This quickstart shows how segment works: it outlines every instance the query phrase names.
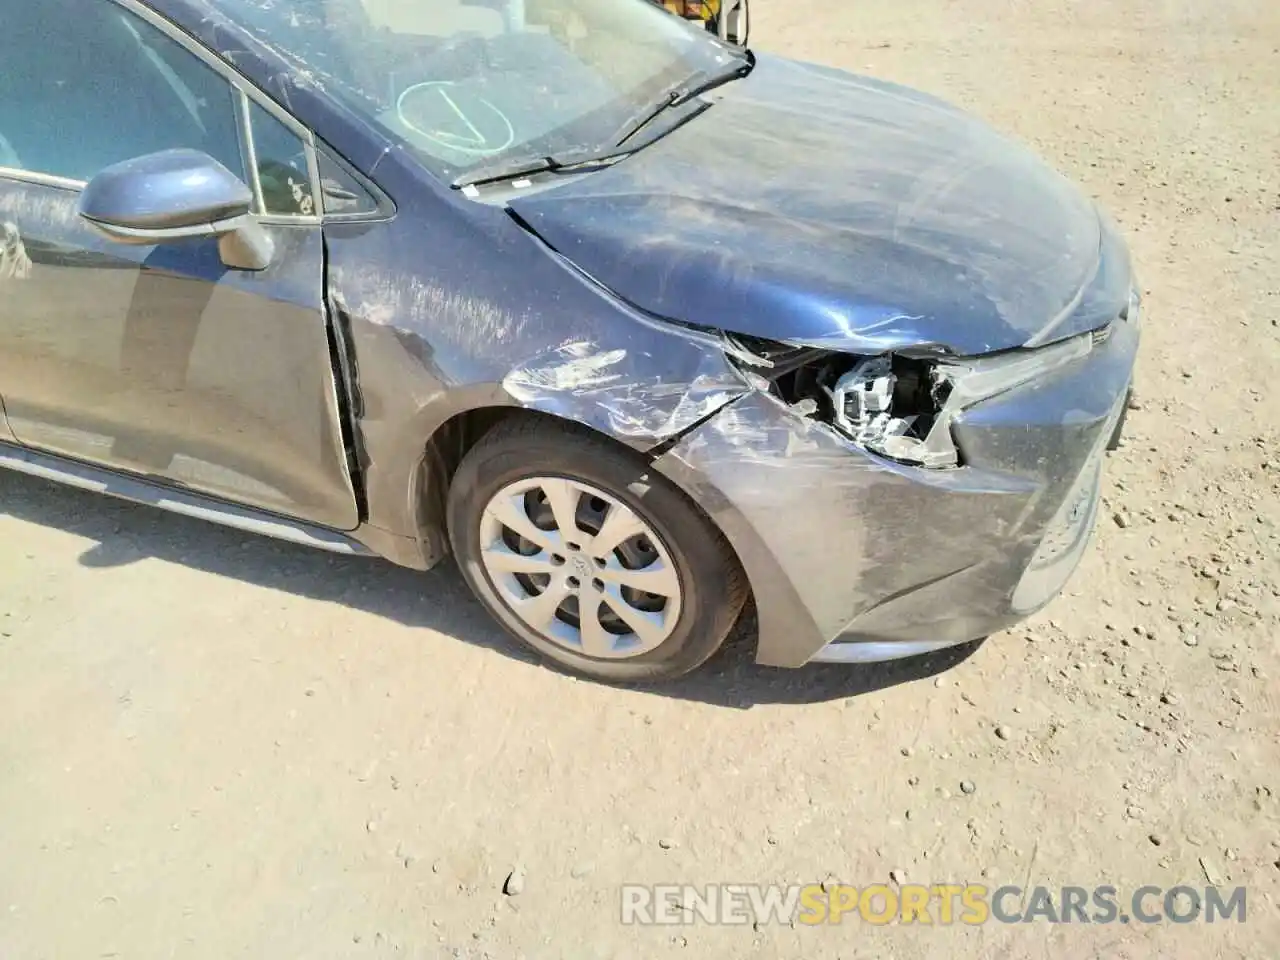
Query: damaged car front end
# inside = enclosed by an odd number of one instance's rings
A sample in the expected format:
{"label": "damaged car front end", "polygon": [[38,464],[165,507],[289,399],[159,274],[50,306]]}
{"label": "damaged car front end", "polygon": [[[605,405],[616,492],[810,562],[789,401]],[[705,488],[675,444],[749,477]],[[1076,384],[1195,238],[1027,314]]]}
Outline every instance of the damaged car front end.
{"label": "damaged car front end", "polygon": [[[896,329],[893,350],[870,353],[866,331],[790,342],[647,315],[556,252],[554,257],[645,326],[722,352],[724,368],[704,353],[698,378],[647,385],[640,369],[612,370],[601,390],[588,377],[561,391],[567,416],[585,401],[608,409],[616,392],[671,417],[663,395],[679,396],[675,409],[692,412],[661,438],[646,433],[654,465],[698,502],[729,540],[749,579],[759,619],[757,663],[794,668],[810,663],[870,663],[919,655],[990,636],[1039,610],[1058,594],[1080,561],[1096,520],[1105,452],[1115,444],[1127,406],[1140,335],[1141,304],[1126,247],[1110,222],[1100,215],[1097,258],[1062,313],[1040,329],[1078,331],[1058,339],[1037,335],[1026,345],[966,356],[930,337],[914,344]],[[603,367],[615,358],[605,352],[512,374],[508,390],[545,410],[564,368]],[[905,327],[923,318],[904,315]],[[725,379],[734,370],[742,383]]]}
{"label": "damaged car front end", "polygon": [[756,593],[760,626],[759,663],[792,667],[813,661],[870,662],[910,656],[988,636],[1040,609],[1059,592],[1082,556],[1097,510],[1103,454],[1124,411],[1139,337],[1139,307],[1136,295],[1106,328],[1051,345],[976,358],[849,357],[800,348],[753,355],[776,366],[750,372],[758,391],[735,402],[683,438],[656,465],[704,503],[738,550]]}
{"label": "damaged car front end", "polygon": [[654,465],[690,493],[724,531],[747,573],[760,617],[759,663],[793,667],[813,661],[868,662],[909,656],[985,637],[1029,615],[1055,597],[1081,558],[1096,513],[1103,456],[1124,415],[1139,338],[1139,303],[1128,250],[1109,218],[1037,158],[951,107],[903,88],[764,58],[746,80],[727,89],[704,119],[665,138],[628,164],[544,190],[521,191],[507,201],[522,223],[616,298],[678,328],[712,335],[752,389],[662,449]]}

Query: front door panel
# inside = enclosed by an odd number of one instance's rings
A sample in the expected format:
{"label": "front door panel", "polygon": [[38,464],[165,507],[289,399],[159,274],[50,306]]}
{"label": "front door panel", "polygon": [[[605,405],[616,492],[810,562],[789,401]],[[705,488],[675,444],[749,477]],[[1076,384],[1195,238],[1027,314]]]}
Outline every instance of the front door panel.
{"label": "front door panel", "polygon": [[229,270],[220,262],[215,241],[197,241],[153,247],[126,247],[101,238],[75,215],[78,190],[0,178],[0,221],[16,230],[31,265],[0,281],[0,389],[12,435],[25,445],[186,486],[201,492],[340,529],[354,529],[358,520],[342,439],[324,303],[324,248],[317,225],[271,226],[277,252],[270,268],[260,273]]}

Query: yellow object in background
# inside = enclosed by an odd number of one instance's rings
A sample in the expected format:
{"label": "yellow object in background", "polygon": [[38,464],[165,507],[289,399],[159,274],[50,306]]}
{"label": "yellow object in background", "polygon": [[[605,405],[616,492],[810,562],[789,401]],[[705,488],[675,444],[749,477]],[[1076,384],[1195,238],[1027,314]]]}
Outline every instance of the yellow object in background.
{"label": "yellow object in background", "polygon": [[707,22],[718,16],[722,0],[662,0],[662,6],[669,12],[685,18]]}

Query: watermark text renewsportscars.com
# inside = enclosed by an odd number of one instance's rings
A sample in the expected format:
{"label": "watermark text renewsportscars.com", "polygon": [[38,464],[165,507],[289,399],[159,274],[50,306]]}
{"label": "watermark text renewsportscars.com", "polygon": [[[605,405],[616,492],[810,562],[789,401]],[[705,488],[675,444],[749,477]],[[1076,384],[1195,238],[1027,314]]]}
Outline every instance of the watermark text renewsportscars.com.
{"label": "watermark text renewsportscars.com", "polygon": [[831,925],[857,921],[870,924],[975,925],[990,923],[1117,924],[1246,922],[1246,887],[1140,886],[1125,894],[1113,886],[1063,886],[1059,888],[952,884],[875,884],[863,887],[842,884],[770,885],[728,883],[703,885],[624,885],[621,889],[621,920],[623,924],[658,925]]}

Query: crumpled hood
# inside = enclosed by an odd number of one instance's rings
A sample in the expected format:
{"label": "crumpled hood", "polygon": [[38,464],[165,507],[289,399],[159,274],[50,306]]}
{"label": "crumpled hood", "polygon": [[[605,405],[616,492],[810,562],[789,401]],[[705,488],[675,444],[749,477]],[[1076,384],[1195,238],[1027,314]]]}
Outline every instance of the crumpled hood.
{"label": "crumpled hood", "polygon": [[659,316],[771,339],[865,352],[929,346],[968,356],[1057,338],[1107,323],[1097,310],[1076,311],[1082,291],[1097,273],[1102,232],[1098,211],[1073,185],[1023,148],[962,111],[916,91],[827,69],[761,56],[751,76],[721,89],[718,102],[699,117],[611,168],[509,202],[512,209],[552,247],[622,298]]}

